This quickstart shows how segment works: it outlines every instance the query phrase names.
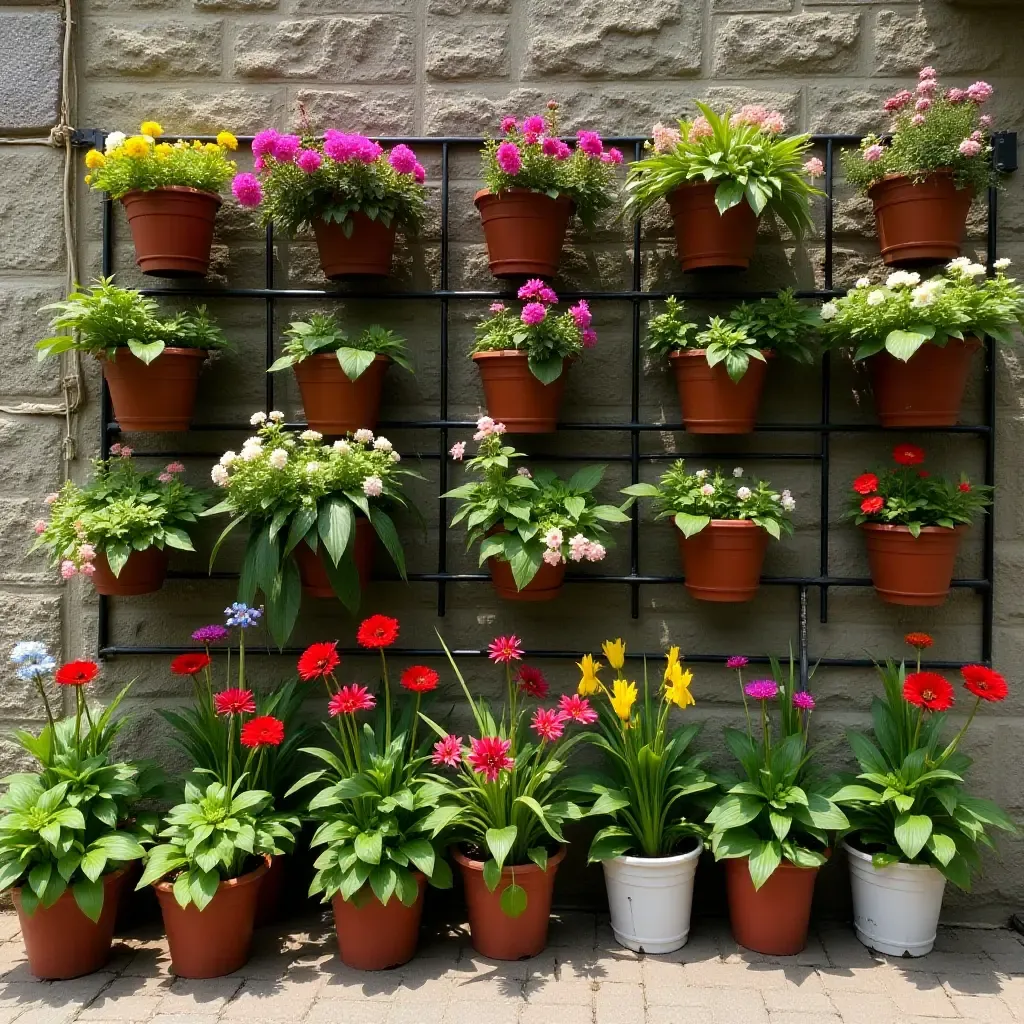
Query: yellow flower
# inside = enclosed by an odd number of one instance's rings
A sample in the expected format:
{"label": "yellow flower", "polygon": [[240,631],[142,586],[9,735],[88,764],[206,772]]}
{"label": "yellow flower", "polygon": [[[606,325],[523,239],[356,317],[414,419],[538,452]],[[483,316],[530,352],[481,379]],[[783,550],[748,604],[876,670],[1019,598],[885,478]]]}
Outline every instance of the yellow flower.
{"label": "yellow flower", "polygon": [[86,167],[92,170],[103,167],[106,161],[105,156],[99,150],[93,149],[87,152],[85,159]]}
{"label": "yellow flower", "polygon": [[669,650],[666,656],[666,666],[664,678],[667,685],[678,665],[680,660],[679,655],[679,646],[672,646]]}
{"label": "yellow flower", "polygon": [[191,144],[192,148],[196,150],[201,150],[204,145],[199,139],[193,141]]}
{"label": "yellow flower", "polygon": [[677,663],[673,667],[671,674],[666,673],[665,688],[665,699],[681,709],[696,703],[689,689],[693,677],[692,672],[688,670],[684,672]]}
{"label": "yellow flower", "polygon": [[613,692],[610,699],[613,710],[620,719],[628,722],[631,713],[631,709],[637,698],[637,689],[635,683],[620,679],[616,679],[613,685]]}
{"label": "yellow flower", "polygon": [[613,641],[605,641],[602,645],[602,650],[610,666],[617,671],[623,668],[625,656],[626,646],[620,638]]}
{"label": "yellow flower", "polygon": [[166,158],[173,154],[174,150],[173,146],[167,143],[160,143],[155,146],[154,151],[156,155],[161,158]]}
{"label": "yellow flower", "polygon": [[579,695],[586,696],[597,694],[602,687],[597,675],[602,666],[600,662],[595,662],[591,654],[583,655],[582,661],[577,663],[582,675],[578,688]]}
{"label": "yellow flower", "polygon": [[140,134],[153,137],[154,139],[159,137],[163,134],[163,130],[160,124],[154,121],[144,121],[140,126]]}
{"label": "yellow flower", "polygon": [[215,154],[219,155],[221,152],[221,148],[218,144],[214,143],[208,143],[203,146],[204,151],[210,154]]}
{"label": "yellow flower", "polygon": [[93,176],[89,174],[85,176],[84,180],[86,184],[91,184]]}
{"label": "yellow flower", "polygon": [[238,145],[237,139],[230,132],[222,131],[216,137],[217,144],[222,147],[233,151],[237,149]]}
{"label": "yellow flower", "polygon": [[126,140],[123,146],[124,153],[129,157],[134,158],[141,158],[149,155],[149,144],[140,136],[135,136]]}

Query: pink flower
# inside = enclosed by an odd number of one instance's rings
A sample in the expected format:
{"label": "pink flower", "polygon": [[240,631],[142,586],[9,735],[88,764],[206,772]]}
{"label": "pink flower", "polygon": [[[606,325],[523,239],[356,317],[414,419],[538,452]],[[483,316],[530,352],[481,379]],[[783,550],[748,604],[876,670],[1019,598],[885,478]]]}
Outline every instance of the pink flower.
{"label": "pink flower", "polygon": [[985,102],[990,98],[994,91],[992,86],[986,82],[982,81],[977,81],[967,88],[966,93],[968,98],[975,103],[980,105]]}
{"label": "pink flower", "polygon": [[279,133],[273,129],[267,129],[256,134],[252,142],[251,147],[254,156],[261,157],[268,153],[272,155],[279,137]]}
{"label": "pink flower", "polygon": [[983,133],[980,129],[972,132],[970,138],[974,140],[979,142],[983,141],[984,137]]}
{"label": "pink flower", "polygon": [[547,125],[543,116],[537,115],[533,115],[528,117],[524,120],[522,128],[524,133],[532,133],[539,136],[545,132]]}
{"label": "pink flower", "polygon": [[310,174],[319,169],[322,163],[322,158],[320,152],[314,149],[303,149],[296,155],[295,162],[300,169],[305,173]]}
{"label": "pink flower", "polygon": [[786,124],[785,119],[781,113],[777,111],[772,111],[766,116],[761,125],[762,130],[772,134],[779,134],[784,131]]}
{"label": "pink flower", "polygon": [[577,694],[562,695],[559,700],[559,709],[568,719],[583,725],[593,724],[598,718],[598,714],[590,705],[588,699]]}
{"label": "pink flower", "polygon": [[778,692],[778,685],[774,680],[770,679],[753,680],[745,686],[744,690],[747,696],[757,700],[768,700],[774,698]]}
{"label": "pink flower", "polygon": [[516,118],[512,116],[507,116],[502,119],[500,127],[503,134],[508,134],[516,130],[518,126]]}
{"label": "pink flower", "polygon": [[541,145],[543,154],[550,157],[557,157],[559,151],[560,145],[563,145],[559,139],[552,137],[545,137],[542,141]]}
{"label": "pink flower", "polygon": [[744,656],[732,656],[726,660],[726,668],[730,670],[738,670],[743,668],[749,663],[749,659]]}
{"label": "pink flower", "polygon": [[547,312],[547,307],[541,302],[530,302],[523,307],[520,318],[522,322],[530,326],[536,325],[540,323],[545,319]]}
{"label": "pink flower", "polygon": [[59,494],[56,492],[51,492],[45,496],[43,500],[46,505],[51,505],[59,499]]}
{"label": "pink flower", "polygon": [[950,88],[946,93],[946,98],[950,103],[957,104],[964,102],[968,97],[968,93],[966,89]]}
{"label": "pink flower", "polygon": [[878,144],[875,144],[868,147],[864,150],[863,157],[866,162],[875,162],[882,157],[884,151],[882,146]]}
{"label": "pink flower", "polygon": [[466,446],[466,442],[461,441],[454,444],[450,450],[451,457],[456,461],[462,461],[465,453]]}
{"label": "pink flower", "polygon": [[514,635],[496,637],[489,645],[489,659],[497,663],[509,663],[522,660],[523,651],[520,639]]}
{"label": "pink flower", "polygon": [[359,711],[369,710],[375,707],[376,699],[365,686],[353,683],[342,687],[331,699],[328,706],[329,713],[333,718],[340,714],[354,714]]}
{"label": "pink flower", "polygon": [[558,140],[554,156],[558,161],[563,161],[571,156],[572,150],[570,146],[559,138]]}
{"label": "pink flower", "polygon": [[982,148],[981,144],[975,140],[970,138],[962,141],[958,148],[961,155],[969,158],[977,156],[981,152]]}
{"label": "pink flower", "polygon": [[813,710],[815,706],[815,701],[812,695],[806,691],[796,691],[792,697],[792,702],[793,706],[801,710],[808,711]]}
{"label": "pink flower", "polygon": [[585,348],[591,348],[595,346],[597,342],[597,334],[595,330],[591,328],[587,328],[582,331],[581,339],[582,343]]}
{"label": "pink flower", "polygon": [[496,160],[500,169],[505,173],[511,176],[517,175],[522,167],[522,160],[518,146],[514,143],[506,141],[499,145],[496,152]]}
{"label": "pink flower", "polygon": [[413,174],[417,163],[416,156],[412,149],[403,144],[399,144],[392,149],[388,157],[388,161],[395,171],[401,174]]}
{"label": "pink flower", "polygon": [[540,137],[537,133],[531,132],[524,132],[523,139],[525,145],[536,145],[540,139]]}
{"label": "pink flower", "polygon": [[261,155],[255,157],[253,165],[256,172],[258,173],[263,171],[266,165],[265,158]]}
{"label": "pink flower", "polygon": [[566,717],[562,711],[552,708],[537,708],[531,719],[531,727],[542,741],[554,742],[563,736]]}
{"label": "pink flower", "polygon": [[292,161],[296,155],[301,146],[301,140],[299,136],[293,135],[279,135],[275,142],[272,153],[276,160],[283,163]]}
{"label": "pink flower", "polygon": [[926,66],[919,71],[919,80],[932,79],[937,78],[938,72],[933,66]]}
{"label": "pink flower", "polygon": [[471,751],[466,760],[474,772],[484,775],[486,781],[492,783],[497,781],[502,770],[512,770],[515,766],[514,760],[507,755],[512,742],[496,737],[470,738]]}
{"label": "pink flower", "polygon": [[69,560],[65,560],[61,562],[60,571],[62,578],[66,580],[71,578],[78,572],[74,562]]}
{"label": "pink flower", "polygon": [[539,699],[546,697],[549,689],[548,684],[542,672],[534,667],[522,665],[517,675],[517,682],[519,690],[529,696]]}
{"label": "pink flower", "polygon": [[495,422],[490,416],[481,416],[476,423],[477,431],[474,435],[474,440],[481,440],[489,436],[494,432]]}
{"label": "pink flower", "polygon": [[444,765],[450,767],[457,767],[461,760],[462,738],[449,734],[434,744],[431,760],[432,764],[436,766]]}
{"label": "pink flower", "polygon": [[681,136],[679,130],[673,127],[664,125],[659,122],[653,126],[652,132],[653,140],[653,147],[655,152],[662,153],[669,152],[677,146],[681,140]]}
{"label": "pink flower", "polygon": [[47,524],[45,520],[40,519],[35,522],[34,526],[34,530],[35,534],[39,535],[46,531]]}
{"label": "pink flower", "polygon": [[360,147],[361,136],[343,133],[333,129],[325,131],[323,147],[325,154],[332,160],[339,162],[344,162],[354,158]]}
{"label": "pink flower", "polygon": [[932,101],[926,97],[920,97],[915,104],[915,109],[919,112],[926,112],[932,105]]}
{"label": "pink flower", "polygon": [[417,162],[413,172],[414,180],[419,184],[423,184],[426,179],[426,173],[425,169],[421,164]]}
{"label": "pink flower", "polygon": [[553,550],[560,550],[563,540],[563,532],[557,527],[552,527],[545,535],[544,540],[546,547]]}
{"label": "pink flower", "polygon": [[379,476],[373,475],[369,475],[363,480],[362,488],[365,495],[369,497],[379,497],[383,489],[383,482]]}
{"label": "pink flower", "polygon": [[916,90],[917,94],[921,96],[930,96],[938,89],[938,82],[934,79],[922,79],[919,83]]}
{"label": "pink flower", "polygon": [[185,472],[185,467],[183,463],[176,461],[166,465],[165,472],[172,474],[179,474]]}
{"label": "pink flower", "polygon": [[992,116],[987,114],[980,116],[979,123],[983,128],[987,128],[991,126],[993,122]]}
{"label": "pink flower", "polygon": [[158,481],[162,483],[168,483],[173,481],[174,477],[171,473],[163,472],[158,475]]}
{"label": "pink flower", "polygon": [[96,566],[89,561],[81,566],[79,572],[87,577],[91,577],[96,571]]}
{"label": "pink flower", "polygon": [[769,115],[765,107],[753,104],[747,104],[742,106],[738,112],[733,118],[733,122],[737,124],[747,124],[755,126],[761,126],[764,121]]}
{"label": "pink flower", "polygon": [[496,314],[500,313],[504,311],[506,307],[502,302],[493,302],[489,308],[490,312]]}
{"label": "pink flower", "polygon": [[602,154],[601,158],[602,162],[617,165],[621,164],[623,161],[623,155],[620,150],[614,147],[612,147]]}
{"label": "pink flower", "polygon": [[920,113],[915,113],[911,119],[911,123],[915,126],[920,126],[926,123],[926,119],[924,115]]}
{"label": "pink flower", "polygon": [[824,165],[820,158],[812,157],[805,162],[804,170],[811,179],[823,176],[824,172]]}
{"label": "pink flower", "polygon": [[570,548],[570,557],[573,561],[578,562],[582,560],[586,555],[589,548],[589,541],[582,534],[578,534],[569,540]]}
{"label": "pink flower", "polygon": [[588,155],[594,157],[599,157],[603,151],[603,144],[597,132],[582,130],[577,132],[578,148]]}
{"label": "pink flower", "polygon": [[78,553],[78,557],[85,562],[91,562],[95,560],[96,556],[95,546],[89,544],[83,544],[79,546]]}
{"label": "pink flower", "polygon": [[606,556],[606,548],[597,541],[589,543],[586,549],[585,554],[586,559],[591,562],[595,562],[603,560]]}
{"label": "pink flower", "polygon": [[245,207],[254,207],[259,205],[262,200],[262,189],[259,181],[253,173],[242,172],[234,177],[232,184],[232,191],[241,205]]}
{"label": "pink flower", "polygon": [[554,303],[557,302],[557,297],[543,279],[535,278],[526,281],[520,288],[517,293],[517,297],[521,300],[538,299],[542,301]]}
{"label": "pink flower", "polygon": [[551,549],[549,548],[544,551],[542,555],[542,559],[547,565],[556,566],[561,564],[564,560],[559,549]]}
{"label": "pink flower", "polygon": [[570,307],[569,312],[578,328],[582,330],[589,327],[592,321],[592,315],[588,303],[583,298],[574,306]]}
{"label": "pink flower", "polygon": [[129,459],[132,457],[134,449],[126,445],[122,444],[117,454],[121,459]]}
{"label": "pink flower", "polygon": [[883,105],[884,110],[891,113],[900,110],[910,102],[913,98],[913,94],[907,90],[903,90],[888,98]]}

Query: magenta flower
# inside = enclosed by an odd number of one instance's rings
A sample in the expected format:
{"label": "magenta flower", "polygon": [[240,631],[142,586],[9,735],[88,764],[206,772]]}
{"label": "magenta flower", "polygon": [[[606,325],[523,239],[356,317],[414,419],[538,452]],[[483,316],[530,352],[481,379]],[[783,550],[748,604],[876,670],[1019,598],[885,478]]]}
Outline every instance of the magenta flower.
{"label": "magenta flower", "polygon": [[462,738],[449,734],[434,744],[431,760],[432,764],[436,766],[444,765],[450,767],[457,767],[461,760]]}
{"label": "magenta flower", "polygon": [[542,279],[534,278],[526,281],[519,289],[516,296],[521,300],[525,301],[531,299],[538,298],[543,290],[548,287]]}
{"label": "magenta flower", "polygon": [[495,638],[489,646],[489,659],[497,663],[508,663],[522,660],[523,650],[520,639],[514,635],[509,635]]}
{"label": "magenta flower", "polygon": [[726,668],[732,670],[740,670],[749,664],[749,659],[744,656],[732,656],[726,660]]}
{"label": "magenta flower", "polygon": [[272,153],[276,160],[283,163],[291,162],[301,147],[301,140],[299,136],[295,135],[279,135],[275,142]]}
{"label": "magenta flower", "polygon": [[592,319],[592,315],[586,300],[580,299],[577,305],[570,307],[569,312],[578,328],[583,330],[591,326]]}
{"label": "magenta flower", "polygon": [[531,727],[542,741],[553,742],[560,738],[563,734],[566,717],[562,711],[552,708],[536,708],[531,720]]}
{"label": "magenta flower", "polygon": [[593,348],[597,343],[597,334],[595,330],[591,328],[588,328],[582,331],[582,343],[585,348]]}
{"label": "magenta flower", "polygon": [[541,670],[531,666],[522,665],[517,675],[517,683],[519,690],[527,695],[536,699],[543,699],[548,695],[549,686]]}
{"label": "magenta flower", "polygon": [[295,159],[296,165],[305,173],[310,174],[319,169],[322,163],[322,158],[320,153],[314,149],[304,149],[299,151]]}
{"label": "magenta flower", "polygon": [[537,133],[531,132],[524,132],[523,137],[524,143],[527,145],[533,145],[537,144],[541,137]]}
{"label": "magenta flower", "polygon": [[992,86],[986,82],[982,81],[977,81],[967,88],[966,93],[967,97],[976,104],[981,104],[985,102],[990,98],[994,91]]}
{"label": "magenta flower", "polygon": [[498,314],[504,311],[506,307],[502,302],[496,301],[490,305],[489,309],[491,313]]}
{"label": "magenta flower", "polygon": [[560,146],[565,145],[559,139],[552,137],[545,137],[542,141],[541,145],[543,154],[550,157],[557,157],[560,150]]}
{"label": "magenta flower", "polygon": [[500,169],[505,173],[511,176],[517,175],[522,167],[522,159],[518,146],[511,142],[506,141],[501,143],[497,148],[496,155],[496,160]]}
{"label": "magenta flower", "polygon": [[279,137],[279,133],[274,129],[267,129],[256,134],[251,145],[254,156],[258,157],[262,157],[268,154],[272,155]]}
{"label": "magenta flower", "polygon": [[197,628],[191,635],[192,639],[198,643],[207,644],[220,641],[227,638],[229,634],[228,629],[219,624],[213,624]]}
{"label": "magenta flower", "polygon": [[603,144],[598,133],[591,131],[582,130],[577,133],[578,145],[581,150],[588,155],[594,157],[599,157],[603,151]]}
{"label": "magenta flower", "polygon": [[612,147],[602,154],[601,157],[602,162],[617,165],[621,164],[623,161],[623,154],[619,149]]}
{"label": "magenta flower", "polygon": [[796,691],[792,697],[792,703],[794,707],[804,711],[810,711],[814,709],[815,705],[815,701],[812,695],[806,691]]}
{"label": "magenta flower", "polygon": [[505,116],[501,122],[501,130],[503,134],[508,134],[516,130],[518,126],[516,118],[512,116]]}
{"label": "magenta flower", "polygon": [[390,165],[400,174],[413,174],[417,164],[417,160],[414,151],[404,144],[399,144],[392,149],[388,157]]}
{"label": "magenta flower", "polygon": [[868,147],[864,150],[863,157],[866,162],[875,162],[882,157],[884,151],[882,145],[875,144]]}
{"label": "magenta flower", "polygon": [[259,181],[253,173],[244,172],[235,176],[232,183],[232,190],[238,201],[243,207],[256,207],[262,202],[262,189]]}
{"label": "magenta flower", "polygon": [[503,740],[499,737],[485,737],[481,739],[470,738],[471,751],[467,759],[473,771],[484,776],[486,781],[492,783],[497,781],[501,771],[514,769],[515,761],[507,755],[511,745],[511,740]]}
{"label": "magenta flower", "polygon": [[383,153],[382,147],[377,143],[365,137],[360,137],[360,142],[357,154],[358,159],[362,162],[368,164],[374,163]]}
{"label": "magenta flower", "polygon": [[537,115],[533,115],[524,119],[523,126],[524,133],[528,132],[533,133],[538,135],[543,134],[547,126],[543,116]]}
{"label": "magenta flower", "polygon": [[426,173],[425,169],[421,164],[417,162],[413,171],[414,180],[419,184],[423,184],[426,179]]}
{"label": "magenta flower", "polygon": [[764,701],[775,698],[778,692],[778,685],[773,679],[761,679],[752,681],[744,687],[745,694],[753,699]]}
{"label": "magenta flower", "polygon": [[520,317],[521,321],[529,326],[533,326],[543,322],[546,316],[547,308],[542,302],[531,302],[524,306]]}
{"label": "magenta flower", "polygon": [[560,139],[557,142],[557,146],[554,155],[557,160],[562,161],[570,157],[572,153],[571,147]]}
{"label": "magenta flower", "polygon": [[559,700],[559,709],[568,719],[583,725],[593,724],[598,718],[598,714],[591,706],[588,699],[577,694],[562,695]]}

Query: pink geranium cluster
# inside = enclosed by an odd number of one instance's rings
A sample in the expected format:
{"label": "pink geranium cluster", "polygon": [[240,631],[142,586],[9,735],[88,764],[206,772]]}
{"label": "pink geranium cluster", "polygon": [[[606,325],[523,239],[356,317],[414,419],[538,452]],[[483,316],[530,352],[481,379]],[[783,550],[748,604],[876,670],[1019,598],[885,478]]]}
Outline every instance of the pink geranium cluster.
{"label": "pink geranium cluster", "polygon": [[[732,124],[746,124],[754,126],[769,134],[776,135],[780,134],[785,130],[786,122],[784,115],[776,110],[769,110],[762,106],[754,104],[748,104],[741,107],[739,111],[732,117]],[[702,117],[698,117],[693,124],[690,135],[692,140],[700,122],[707,126],[705,131],[702,127],[701,135],[711,135],[710,124]]]}

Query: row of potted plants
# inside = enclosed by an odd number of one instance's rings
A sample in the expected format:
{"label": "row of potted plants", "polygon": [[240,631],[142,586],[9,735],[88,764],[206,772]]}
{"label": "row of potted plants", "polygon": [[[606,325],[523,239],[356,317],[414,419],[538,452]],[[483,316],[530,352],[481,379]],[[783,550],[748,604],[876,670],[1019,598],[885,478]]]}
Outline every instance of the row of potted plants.
{"label": "row of potted plants", "polygon": [[[1014,823],[996,805],[963,792],[970,759],[958,749],[982,701],[999,702],[1008,694],[1005,679],[987,666],[967,665],[961,675],[975,702],[964,725],[947,741],[943,713],[955,703],[952,683],[919,664],[928,635],[909,634],[918,665],[880,665],[885,697],[872,702],[873,734],[847,734],[860,773],[823,779],[809,738],[815,698],[774,658],[770,677],[744,682],[745,657],[728,659],[739,677],[747,727],[724,731],[740,775],[714,771],[691,748],[701,726],[678,724],[674,712],[693,705],[692,675],[673,646],[657,670],[644,662],[642,683],[631,680],[621,639],[602,645],[613,680],[601,681],[602,663],[585,654],[577,689],[554,699],[543,673],[527,664],[517,636],[497,637],[488,655],[503,671],[504,697],[497,705],[475,695],[446,646],[451,673],[468,706],[469,741],[427,709],[441,677],[427,665],[409,665],[394,686],[385,652],[398,639],[399,621],[376,614],[359,625],[357,641],[380,656],[379,687],[339,681],[337,643],[314,643],[298,660],[297,679],[259,696],[247,685],[244,632],[258,623],[261,611],[239,603],[227,609],[227,626],[206,625],[192,635],[205,649],[177,657],[170,669],[195,683],[192,706],[164,714],[193,765],[182,790],[168,785],[154,765],[113,759],[112,742],[128,718],[114,713],[128,686],[103,714],[91,710],[85,691],[101,669],[88,660],[57,666],[42,643],[20,642],[10,655],[19,677],[36,684],[48,721],[39,736],[20,730],[15,738],[39,769],[10,777],[0,804],[0,889],[13,891],[32,972],[45,978],[68,978],[100,969],[108,958],[117,908],[128,886],[156,888],[176,975],[203,979],[231,973],[245,964],[258,914],[273,912],[303,822],[314,828],[309,844],[318,854],[309,894],[332,904],[342,962],[373,971],[407,962],[416,951],[425,886],[451,887],[449,852],[462,877],[472,942],[477,952],[497,960],[535,956],[545,947],[555,874],[566,850],[565,825],[585,818],[604,822],[590,844],[589,860],[604,866],[613,931],[620,944],[647,953],[671,952],[687,942],[695,871],[705,843],[725,867],[731,924],[738,943],[760,952],[787,956],[804,948],[816,873],[841,842],[850,860],[856,934],[866,945],[894,955],[924,955],[932,948],[946,880],[966,889],[992,827],[1015,832]],[[296,722],[307,687],[319,679],[327,691],[326,746],[316,746],[317,728]],[[237,677],[214,689],[210,650],[229,638],[229,626],[238,628]],[[47,692],[49,678],[75,693],[74,717],[56,720]],[[161,788],[182,798],[165,813],[140,810],[140,800]],[[586,744],[597,748],[598,767],[579,771],[572,750]]]}

